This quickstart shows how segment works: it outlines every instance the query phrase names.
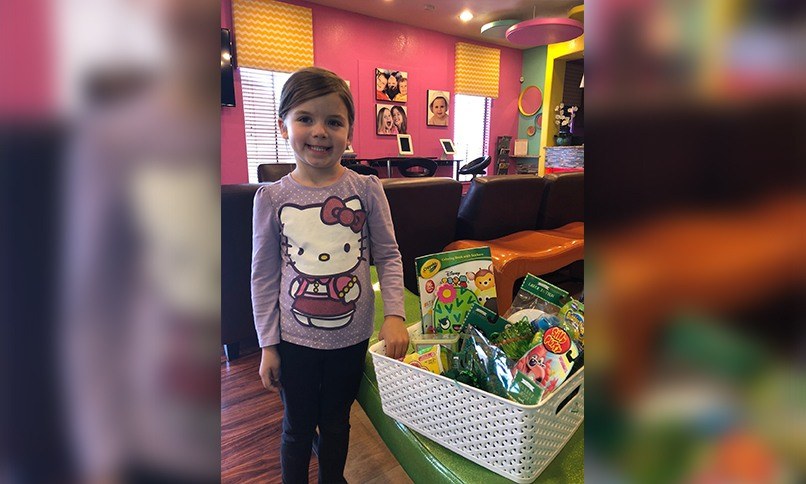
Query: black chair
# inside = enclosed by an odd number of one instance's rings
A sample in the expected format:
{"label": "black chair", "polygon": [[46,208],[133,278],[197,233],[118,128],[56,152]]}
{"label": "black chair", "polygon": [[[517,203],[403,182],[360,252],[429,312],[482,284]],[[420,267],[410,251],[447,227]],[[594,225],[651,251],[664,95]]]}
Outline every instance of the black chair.
{"label": "black chair", "polygon": [[397,166],[401,175],[408,178],[432,177],[436,172],[438,166],[436,161],[425,158],[411,158],[409,159],[401,160]]}
{"label": "black chair", "polygon": [[378,170],[372,167],[356,163],[354,164],[350,164],[345,166],[345,167],[358,173],[364,175],[373,175],[378,176],[379,174]]}
{"label": "black chair", "polygon": [[268,163],[258,165],[257,173],[259,182],[272,182],[277,181],[281,178],[294,170],[296,166],[294,163]]}
{"label": "black chair", "polygon": [[483,175],[486,169],[491,163],[491,156],[484,156],[475,159],[465,165],[458,170],[458,173],[462,175],[472,175],[474,178],[479,175]]}

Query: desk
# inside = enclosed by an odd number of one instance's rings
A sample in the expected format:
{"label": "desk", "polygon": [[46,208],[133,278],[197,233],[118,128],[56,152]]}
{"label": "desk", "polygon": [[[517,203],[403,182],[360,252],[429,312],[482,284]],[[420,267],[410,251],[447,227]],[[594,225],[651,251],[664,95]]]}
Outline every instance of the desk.
{"label": "desk", "polygon": [[453,177],[458,180],[458,166],[463,160],[458,159],[452,160],[441,160],[436,157],[431,156],[427,157],[418,157],[412,156],[410,157],[387,157],[368,159],[355,160],[355,162],[366,161],[372,166],[381,166],[385,163],[387,170],[387,176],[392,179],[392,166],[397,166],[403,161],[414,158],[425,158],[433,160],[437,162],[438,166],[452,166],[455,164],[456,166],[453,170]]}

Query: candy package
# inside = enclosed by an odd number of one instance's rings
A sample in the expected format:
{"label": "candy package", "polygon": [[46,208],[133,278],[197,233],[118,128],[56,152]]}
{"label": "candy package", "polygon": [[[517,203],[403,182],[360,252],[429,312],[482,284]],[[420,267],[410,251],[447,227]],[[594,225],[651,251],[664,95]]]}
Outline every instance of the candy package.
{"label": "candy package", "polygon": [[448,367],[448,354],[451,350],[445,350],[439,343],[427,348],[424,348],[417,352],[405,356],[403,362],[419,368],[421,368],[436,374],[442,374]]}
{"label": "candy package", "polygon": [[534,346],[516,362],[513,368],[513,376],[520,373],[534,382],[543,390],[542,394],[544,398],[551,394],[570,374],[576,362],[580,358],[581,353],[576,343],[562,325],[555,325],[538,331],[533,340]]}

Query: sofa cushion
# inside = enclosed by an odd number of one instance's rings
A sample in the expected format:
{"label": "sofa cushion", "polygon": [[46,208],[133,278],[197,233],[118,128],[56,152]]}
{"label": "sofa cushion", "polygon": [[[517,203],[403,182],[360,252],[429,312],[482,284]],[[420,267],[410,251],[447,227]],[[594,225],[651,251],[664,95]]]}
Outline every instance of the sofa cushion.
{"label": "sofa cushion", "polygon": [[546,176],[546,186],[543,199],[538,216],[537,229],[554,229],[568,224],[572,222],[584,222],[584,172],[570,172],[559,174],[553,174]]}
{"label": "sofa cushion", "polygon": [[475,178],[461,204],[458,215],[456,239],[487,240],[493,239],[524,230],[534,230],[543,196],[545,185],[544,178],[533,175],[497,175]]}
{"label": "sofa cushion", "polygon": [[385,193],[389,203],[397,242],[399,246],[402,258],[405,287],[416,294],[418,293],[414,258],[427,254],[439,252],[454,239],[456,224],[456,216],[461,198],[462,185],[453,179],[437,177],[438,178],[395,178],[382,180]]}

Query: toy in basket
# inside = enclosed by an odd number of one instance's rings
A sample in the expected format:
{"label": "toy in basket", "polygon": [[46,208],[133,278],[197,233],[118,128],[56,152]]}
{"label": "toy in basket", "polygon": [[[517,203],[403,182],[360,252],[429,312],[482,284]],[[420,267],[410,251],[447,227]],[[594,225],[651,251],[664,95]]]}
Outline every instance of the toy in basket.
{"label": "toy in basket", "polygon": [[[523,405],[385,356],[383,340],[369,348],[375,369],[384,413],[434,441],[508,479],[522,483],[533,482],[556,456],[584,420],[584,368],[573,374],[546,399],[537,405]],[[421,334],[420,323],[409,327],[410,336]]]}
{"label": "toy in basket", "polygon": [[446,333],[457,333],[461,328],[466,314],[476,302],[488,308],[493,312],[497,311],[497,302],[491,255],[489,247],[472,248],[425,255],[415,259],[420,301],[420,308],[423,334]]}

